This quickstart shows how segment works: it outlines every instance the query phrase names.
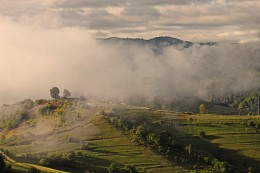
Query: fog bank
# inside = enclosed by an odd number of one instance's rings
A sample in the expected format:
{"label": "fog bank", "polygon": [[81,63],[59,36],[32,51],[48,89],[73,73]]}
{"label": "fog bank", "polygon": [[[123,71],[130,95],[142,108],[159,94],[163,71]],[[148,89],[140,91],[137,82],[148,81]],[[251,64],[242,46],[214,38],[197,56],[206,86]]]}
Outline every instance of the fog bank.
{"label": "fog bank", "polygon": [[116,44],[112,45],[105,45],[98,42],[89,33],[86,29],[78,27],[60,27],[52,28],[35,25],[27,25],[0,16],[0,104],[15,102],[27,98],[50,98],[49,93],[49,89],[54,86],[58,86],[61,89],[68,89],[75,96],[79,96],[83,95],[106,100],[122,100],[130,96],[142,96],[150,98],[157,96],[192,96],[205,97],[212,93],[224,94],[228,91],[242,91],[259,87],[260,83],[258,70],[260,62],[260,46],[259,42],[243,44],[220,44],[216,46],[195,46],[185,49],[180,49],[172,47],[166,47],[159,56],[150,48],[145,46],[125,45]]}

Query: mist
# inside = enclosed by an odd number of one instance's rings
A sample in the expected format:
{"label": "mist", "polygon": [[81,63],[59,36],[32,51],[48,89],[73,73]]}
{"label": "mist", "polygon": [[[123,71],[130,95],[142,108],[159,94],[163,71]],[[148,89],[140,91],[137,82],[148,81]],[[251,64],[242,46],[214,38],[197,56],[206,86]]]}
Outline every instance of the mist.
{"label": "mist", "polygon": [[260,46],[259,42],[239,44],[220,44],[213,46],[203,46],[195,45],[189,48],[183,49],[172,47],[167,47],[163,49],[159,55],[154,52],[152,48],[145,46],[116,44],[112,45],[102,44],[95,39],[87,29],[79,27],[47,27],[35,24],[30,24],[14,21],[8,18],[0,17],[0,98],[0,104],[16,102],[28,98],[36,99],[39,98],[50,98],[49,89],[54,86],[58,86],[61,90],[68,89],[74,97],[85,96],[103,100],[110,100],[121,101],[132,96],[140,96],[151,98],[158,96],[176,97],[187,96],[205,97],[212,93],[224,94],[231,91],[236,92],[244,91],[260,87],[259,73],[260,55]]}

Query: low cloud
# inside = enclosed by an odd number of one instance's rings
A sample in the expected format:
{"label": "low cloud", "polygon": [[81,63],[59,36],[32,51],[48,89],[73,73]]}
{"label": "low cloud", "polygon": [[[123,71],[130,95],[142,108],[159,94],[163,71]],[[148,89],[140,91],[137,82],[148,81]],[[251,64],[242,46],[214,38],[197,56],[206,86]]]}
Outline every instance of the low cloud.
{"label": "low cloud", "polygon": [[61,27],[53,28],[36,25],[29,25],[14,21],[10,18],[0,17],[0,38],[0,62],[1,66],[0,71],[0,103],[8,103],[17,101],[27,98],[49,98],[49,89],[54,86],[58,86],[61,89],[69,89],[74,96],[85,95],[107,100],[107,99],[122,100],[130,96],[141,96],[152,98],[159,95],[164,96],[194,96],[205,97],[209,94],[216,93],[224,93],[228,91],[242,91],[259,87],[259,77],[256,71],[259,67],[259,42],[239,45],[230,45],[230,44],[214,46],[196,46],[186,49],[180,49],[172,47],[165,48],[160,55],[154,53],[153,49],[147,46],[125,45],[118,44],[106,45],[96,41],[86,28],[76,27]]}

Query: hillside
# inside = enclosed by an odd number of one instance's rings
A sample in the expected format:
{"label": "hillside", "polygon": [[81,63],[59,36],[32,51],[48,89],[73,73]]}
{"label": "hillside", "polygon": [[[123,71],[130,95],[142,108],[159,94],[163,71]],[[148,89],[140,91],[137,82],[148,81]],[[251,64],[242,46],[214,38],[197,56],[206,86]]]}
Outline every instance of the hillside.
{"label": "hillside", "polygon": [[128,172],[132,171],[139,172],[229,172],[228,170],[235,172],[243,172],[249,168],[257,171],[260,158],[259,148],[260,136],[259,132],[260,116],[241,116],[201,115],[179,113],[122,104],[99,102],[90,103],[79,99],[73,100],[62,99],[55,101],[39,100],[35,102],[28,100],[9,106],[9,110],[5,105],[6,117],[8,111],[23,107],[28,114],[18,121],[15,126],[1,126],[1,143],[0,147],[6,157],[6,163],[12,166],[12,172],[32,172],[32,168],[44,172],[58,173],[63,171],[76,173],[93,172]]}

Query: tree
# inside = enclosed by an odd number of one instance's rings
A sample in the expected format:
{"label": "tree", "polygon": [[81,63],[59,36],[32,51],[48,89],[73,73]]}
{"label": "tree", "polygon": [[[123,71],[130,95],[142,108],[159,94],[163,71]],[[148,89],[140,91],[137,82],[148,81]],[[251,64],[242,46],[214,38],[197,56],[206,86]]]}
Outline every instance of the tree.
{"label": "tree", "polygon": [[199,109],[201,114],[205,114],[206,112],[206,106],[204,104],[200,104]]}
{"label": "tree", "polygon": [[71,93],[66,89],[64,89],[63,94],[63,98],[67,98],[71,96]]}
{"label": "tree", "polygon": [[58,87],[52,87],[54,88],[50,89],[50,93],[51,97],[55,99],[59,99],[60,98],[59,93],[60,92]]}

